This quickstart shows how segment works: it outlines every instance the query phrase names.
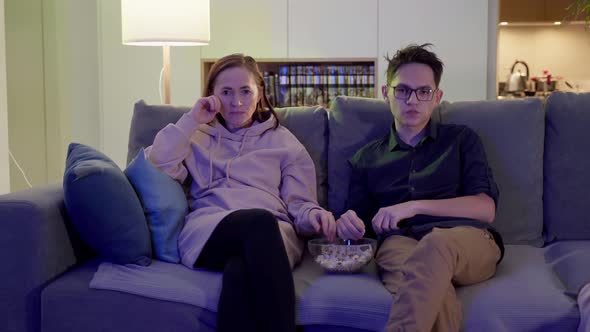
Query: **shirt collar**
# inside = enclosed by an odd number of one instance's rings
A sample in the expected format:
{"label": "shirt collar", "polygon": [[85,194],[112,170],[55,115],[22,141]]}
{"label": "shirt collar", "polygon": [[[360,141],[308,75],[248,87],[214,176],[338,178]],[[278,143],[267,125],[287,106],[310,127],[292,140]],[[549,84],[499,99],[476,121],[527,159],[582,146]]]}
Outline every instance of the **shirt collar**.
{"label": "shirt collar", "polygon": [[[397,148],[408,149],[413,148],[398,137],[399,136],[395,128],[395,121],[390,129],[389,140],[389,151],[392,151]],[[434,140],[437,138],[438,128],[438,123],[432,119],[430,119],[429,122],[425,128],[425,132],[424,136],[418,145],[422,144],[428,137]]]}

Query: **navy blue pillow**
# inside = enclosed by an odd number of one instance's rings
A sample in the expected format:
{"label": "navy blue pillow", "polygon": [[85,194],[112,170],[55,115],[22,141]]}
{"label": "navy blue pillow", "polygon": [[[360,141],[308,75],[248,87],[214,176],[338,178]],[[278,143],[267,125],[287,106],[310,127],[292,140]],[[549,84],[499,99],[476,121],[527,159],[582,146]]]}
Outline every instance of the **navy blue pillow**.
{"label": "navy blue pillow", "polygon": [[151,236],[152,244],[155,258],[166,262],[179,263],[180,259],[178,248],[178,236],[184,224],[185,217],[188,211],[188,202],[181,185],[165,173],[156,168],[146,157],[142,148],[136,157],[126,168],[125,173],[136,191],[143,206]]}
{"label": "navy blue pillow", "polygon": [[81,144],[73,143],[69,145],[63,184],[65,205],[73,225],[80,237],[84,241],[105,260],[119,264],[137,264],[145,266],[151,264],[151,252],[150,235],[141,204],[133,188],[125,175],[121,170],[110,158],[98,151],[88,146]]}

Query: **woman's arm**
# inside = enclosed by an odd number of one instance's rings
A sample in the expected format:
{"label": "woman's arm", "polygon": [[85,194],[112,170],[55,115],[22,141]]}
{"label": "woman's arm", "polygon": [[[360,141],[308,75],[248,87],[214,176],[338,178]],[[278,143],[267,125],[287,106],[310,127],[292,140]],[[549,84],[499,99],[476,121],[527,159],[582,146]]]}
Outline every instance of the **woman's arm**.
{"label": "woman's arm", "polygon": [[315,167],[311,158],[303,146],[301,147],[290,160],[282,169],[282,185],[280,189],[281,197],[286,204],[289,213],[293,218],[296,231],[301,235],[308,236],[314,235],[321,232],[330,239],[334,237],[335,231],[335,223],[333,215],[319,206],[317,202],[317,192]]}

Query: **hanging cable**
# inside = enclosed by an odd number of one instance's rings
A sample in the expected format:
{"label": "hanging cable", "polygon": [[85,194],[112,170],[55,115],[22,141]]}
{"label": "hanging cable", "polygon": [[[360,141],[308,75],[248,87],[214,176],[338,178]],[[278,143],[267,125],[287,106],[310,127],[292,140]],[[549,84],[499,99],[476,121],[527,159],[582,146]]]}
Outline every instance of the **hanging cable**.
{"label": "hanging cable", "polygon": [[160,72],[159,79],[158,91],[159,91],[160,104],[162,104],[164,103],[162,97],[162,88],[163,90],[162,83],[162,78],[164,70],[164,68],[163,66]]}
{"label": "hanging cable", "polygon": [[29,188],[32,188],[32,185],[28,179],[24,171],[19,164],[10,150],[9,149],[9,154],[12,160],[17,167],[21,173]]}

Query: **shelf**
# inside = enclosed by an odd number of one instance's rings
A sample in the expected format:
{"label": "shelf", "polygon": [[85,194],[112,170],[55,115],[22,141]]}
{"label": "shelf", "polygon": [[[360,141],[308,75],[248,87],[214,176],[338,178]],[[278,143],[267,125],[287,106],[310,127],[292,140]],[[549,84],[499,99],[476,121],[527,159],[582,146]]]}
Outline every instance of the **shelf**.
{"label": "shelf", "polygon": [[[377,90],[375,75],[377,71],[377,58],[338,58],[336,59],[260,59],[256,60],[264,77],[267,88],[266,93],[272,105],[276,107],[321,105],[327,107],[334,98],[339,95],[356,96],[372,98],[376,96]],[[207,76],[212,66],[217,59],[202,59],[202,86],[205,86]]]}

